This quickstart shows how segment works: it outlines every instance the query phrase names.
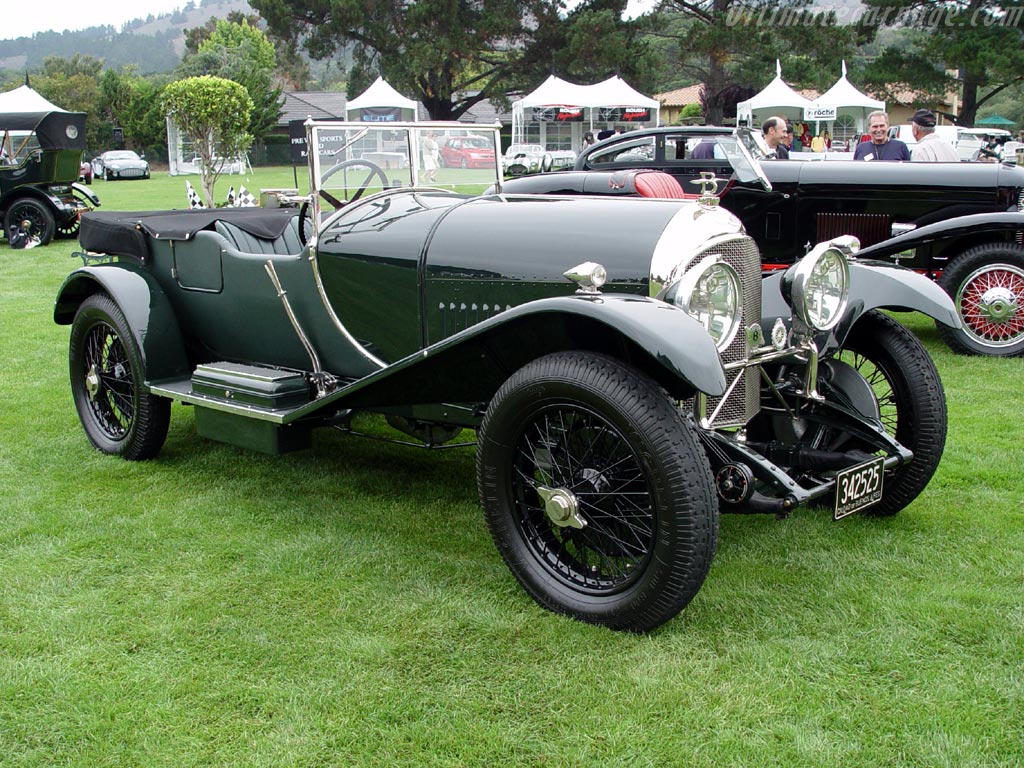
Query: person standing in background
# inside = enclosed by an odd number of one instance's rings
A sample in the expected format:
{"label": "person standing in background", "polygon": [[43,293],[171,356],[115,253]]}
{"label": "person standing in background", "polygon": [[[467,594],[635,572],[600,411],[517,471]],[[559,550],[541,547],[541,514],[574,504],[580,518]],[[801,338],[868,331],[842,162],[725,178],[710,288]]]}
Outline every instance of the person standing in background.
{"label": "person standing in background", "polygon": [[936,118],[932,111],[925,109],[919,109],[911,119],[912,131],[917,144],[912,153],[912,160],[916,162],[960,162],[959,155],[950,143],[938,136],[935,132]]}
{"label": "person standing in background", "polygon": [[854,160],[876,161],[909,161],[911,157],[909,149],[905,143],[897,139],[892,139],[888,137],[889,121],[887,114],[883,111],[874,111],[868,117],[868,123],[869,139],[858,144],[854,152]]}

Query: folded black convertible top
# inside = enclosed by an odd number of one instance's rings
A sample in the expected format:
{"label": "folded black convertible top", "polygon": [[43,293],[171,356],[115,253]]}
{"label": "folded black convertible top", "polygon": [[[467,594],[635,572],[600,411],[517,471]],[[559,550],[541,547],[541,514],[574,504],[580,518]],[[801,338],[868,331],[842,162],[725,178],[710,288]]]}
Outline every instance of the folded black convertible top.
{"label": "folded black convertible top", "polygon": [[200,230],[213,230],[216,221],[228,222],[256,237],[274,239],[284,232],[290,220],[297,215],[297,210],[286,208],[225,208],[212,209],[130,212],[94,211],[83,214],[79,236],[80,245],[84,250],[132,257],[144,260],[149,256],[148,239],[189,240]]}

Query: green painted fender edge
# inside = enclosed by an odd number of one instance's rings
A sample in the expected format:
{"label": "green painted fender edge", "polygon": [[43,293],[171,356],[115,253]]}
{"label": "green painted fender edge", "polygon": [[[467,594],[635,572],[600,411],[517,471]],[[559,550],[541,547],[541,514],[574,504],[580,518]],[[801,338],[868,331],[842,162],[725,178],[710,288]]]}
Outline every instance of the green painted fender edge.
{"label": "green painted fender edge", "polygon": [[123,312],[143,357],[147,383],[191,375],[191,371],[178,323],[167,297],[153,279],[143,273],[132,271],[117,266],[98,265],[82,267],[68,275],[58,292],[54,310],[54,321],[58,324],[70,326],[81,303],[91,295],[100,292],[108,294]]}

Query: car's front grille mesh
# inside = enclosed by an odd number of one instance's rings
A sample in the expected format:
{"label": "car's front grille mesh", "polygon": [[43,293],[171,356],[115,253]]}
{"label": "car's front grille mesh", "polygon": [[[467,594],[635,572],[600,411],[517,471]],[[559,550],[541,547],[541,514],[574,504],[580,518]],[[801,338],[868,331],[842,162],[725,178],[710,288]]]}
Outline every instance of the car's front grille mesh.
{"label": "car's front grille mesh", "polygon": [[119,177],[124,178],[140,178],[144,177],[146,172],[142,169],[123,169],[114,173]]}
{"label": "car's front grille mesh", "polygon": [[[732,342],[722,355],[723,362],[727,364],[745,360],[748,355],[746,328],[761,321],[761,274],[759,250],[753,240],[744,235],[706,249],[693,263],[698,263],[704,255],[717,254],[738,271],[742,282],[743,302],[743,316],[741,328]],[[732,392],[714,421],[713,426],[718,427],[742,426],[758,412],[760,400],[760,376],[757,368],[745,368],[728,374],[730,384],[737,375],[744,377]],[[719,406],[721,398],[708,398],[708,416]],[[691,400],[686,405],[693,405]]]}

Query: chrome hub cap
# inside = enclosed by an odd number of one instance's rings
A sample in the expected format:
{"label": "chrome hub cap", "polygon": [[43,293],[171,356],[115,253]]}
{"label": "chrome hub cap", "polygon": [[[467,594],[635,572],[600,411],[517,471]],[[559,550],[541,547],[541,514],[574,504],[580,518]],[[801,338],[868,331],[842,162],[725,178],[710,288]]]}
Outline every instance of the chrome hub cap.
{"label": "chrome hub cap", "polygon": [[957,308],[967,334],[982,344],[991,347],[1002,347],[1018,343],[1024,334],[1024,309],[1020,306],[1024,295],[1024,270],[1010,264],[993,264],[977,270],[966,278],[956,298]]}
{"label": "chrome hub cap", "polygon": [[584,528],[587,523],[579,514],[579,506],[576,496],[569,490],[562,488],[551,488],[543,486],[537,486],[536,490],[544,505],[545,512],[553,524],[560,527],[572,527],[580,529]]}
{"label": "chrome hub cap", "polygon": [[85,388],[90,400],[94,400],[99,392],[102,383],[98,366],[94,364],[89,369],[85,377]]}

